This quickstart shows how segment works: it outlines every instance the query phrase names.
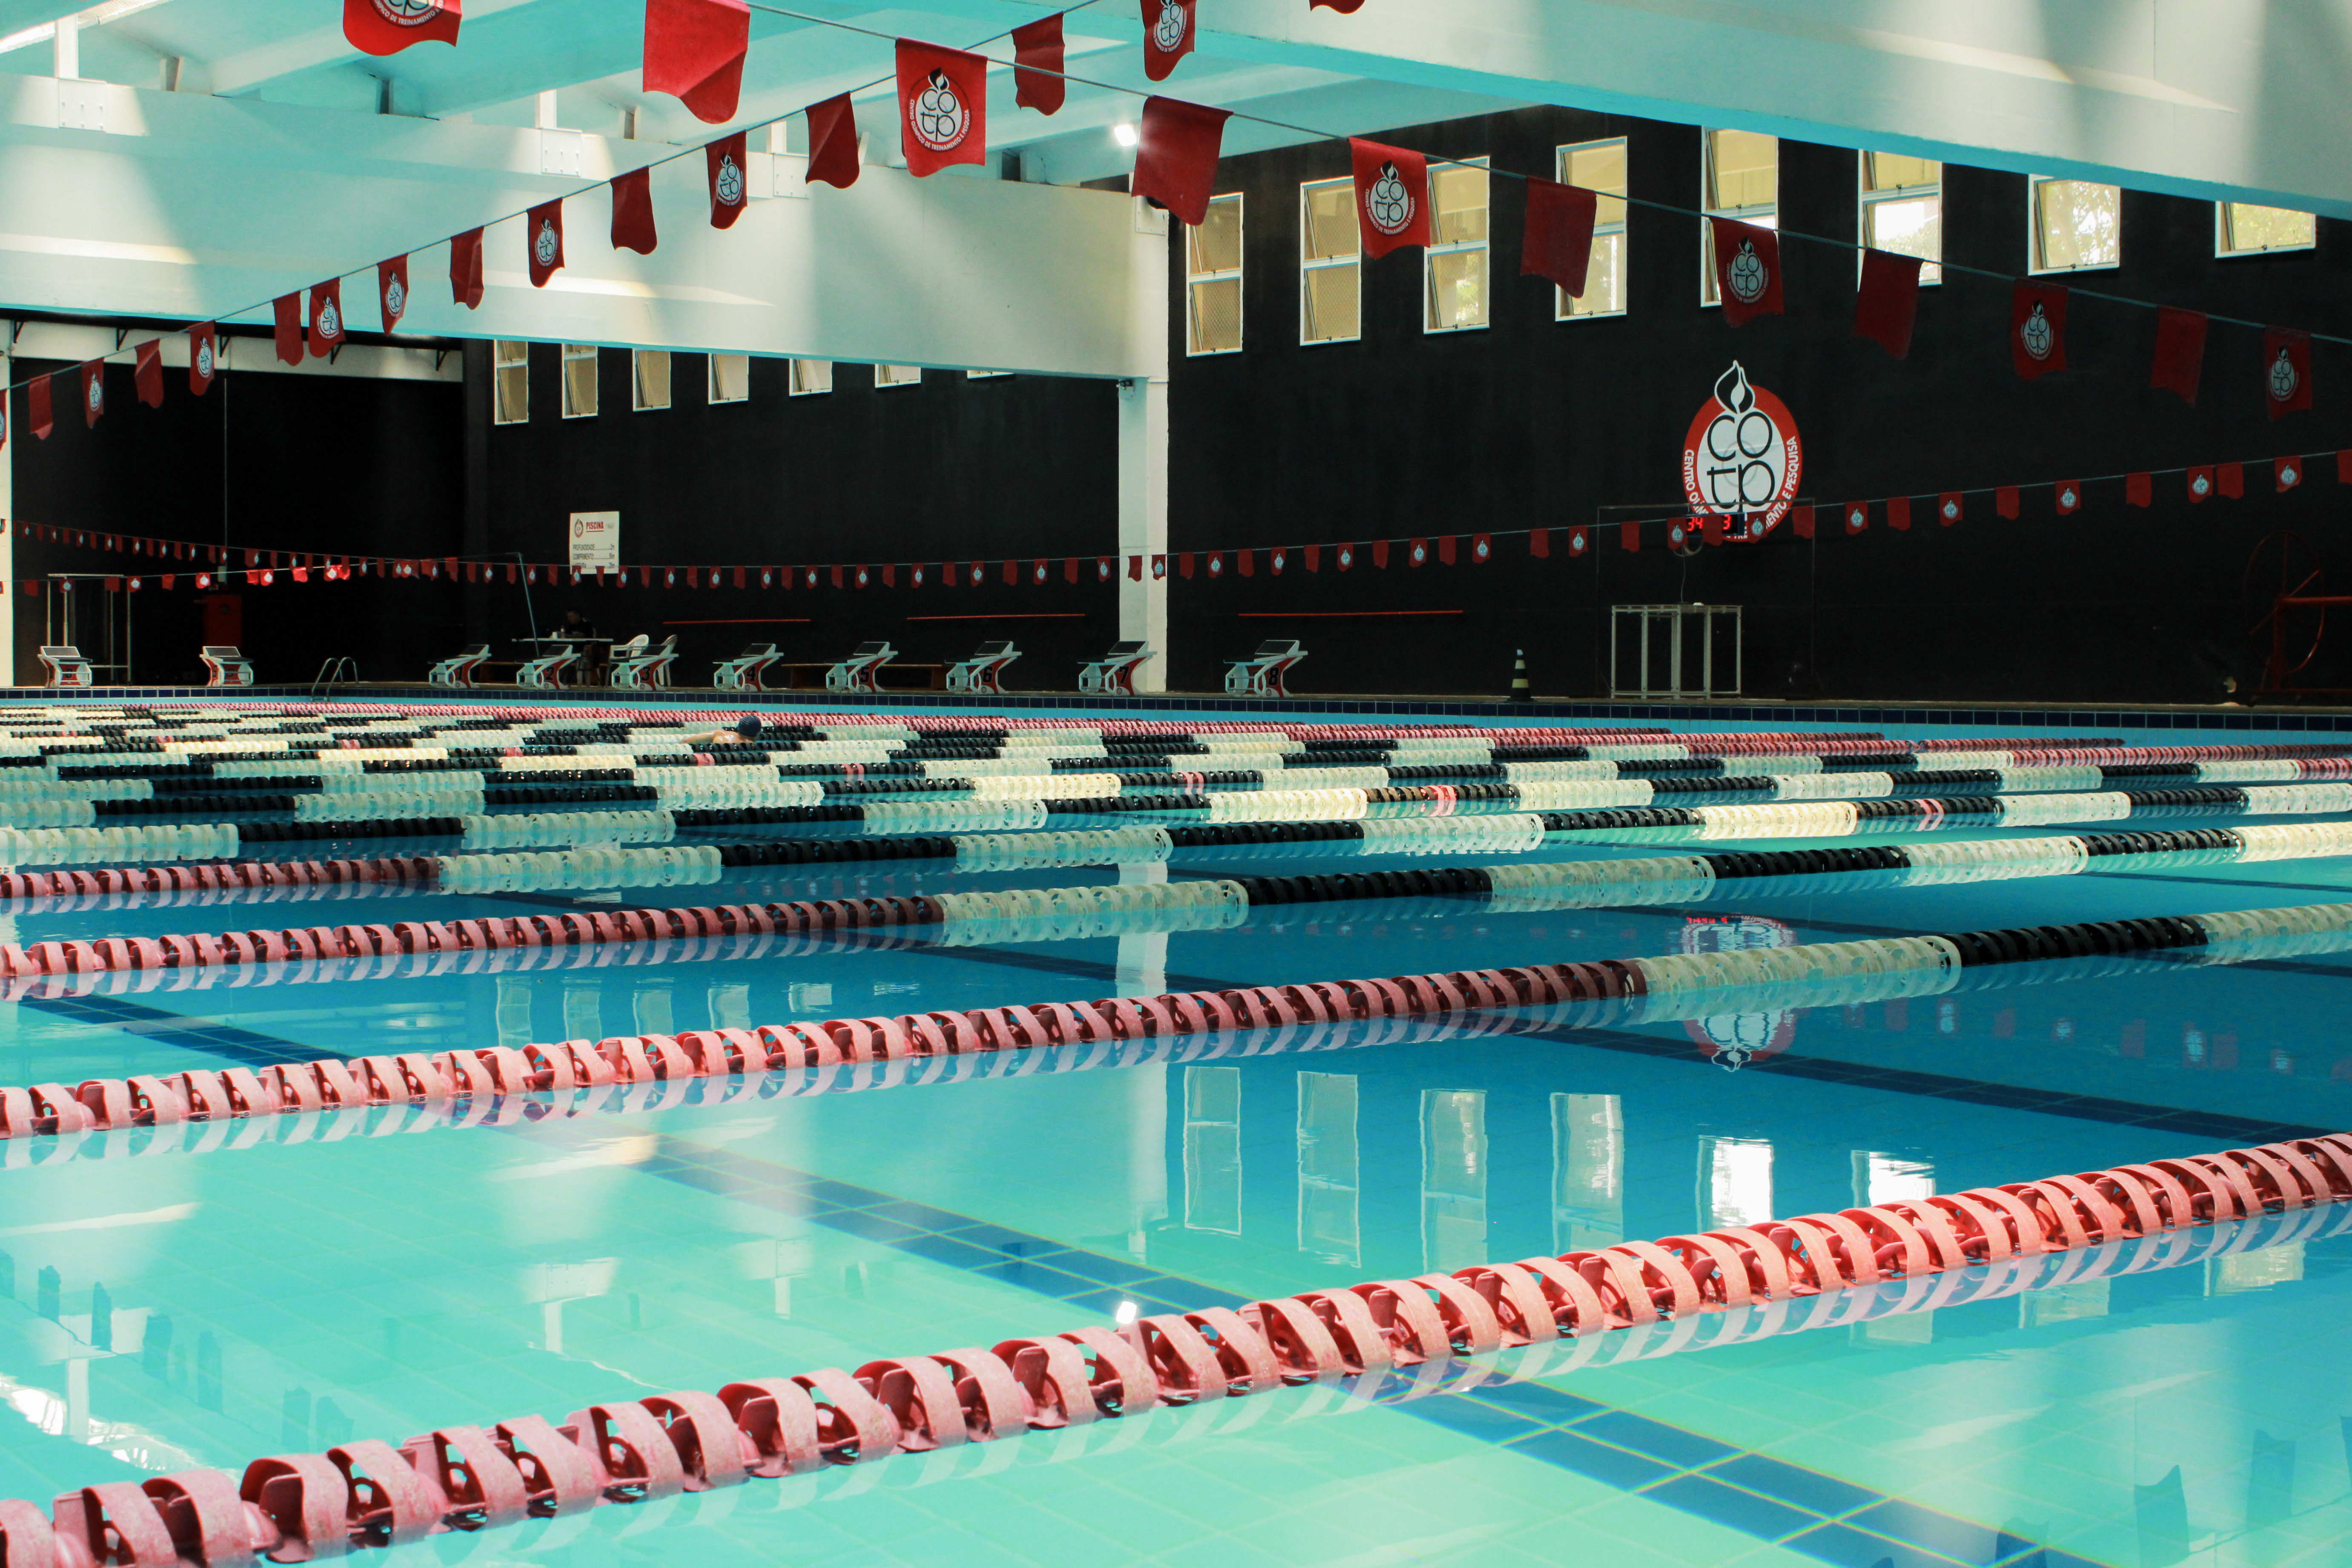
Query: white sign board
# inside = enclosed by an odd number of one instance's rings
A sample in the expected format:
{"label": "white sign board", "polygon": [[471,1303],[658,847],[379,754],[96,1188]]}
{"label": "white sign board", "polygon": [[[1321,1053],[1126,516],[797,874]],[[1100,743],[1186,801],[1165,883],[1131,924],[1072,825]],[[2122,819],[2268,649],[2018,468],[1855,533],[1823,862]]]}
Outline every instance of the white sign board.
{"label": "white sign board", "polygon": [[571,513],[569,565],[578,570],[619,570],[619,545],[620,514],[616,511]]}

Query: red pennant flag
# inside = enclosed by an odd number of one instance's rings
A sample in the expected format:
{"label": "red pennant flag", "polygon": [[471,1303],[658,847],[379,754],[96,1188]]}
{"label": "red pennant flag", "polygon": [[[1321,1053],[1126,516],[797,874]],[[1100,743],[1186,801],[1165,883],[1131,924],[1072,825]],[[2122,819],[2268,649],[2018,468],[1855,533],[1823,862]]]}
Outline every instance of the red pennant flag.
{"label": "red pennant flag", "polygon": [[378,267],[379,301],[383,330],[387,333],[394,331],[404,312],[409,292],[408,258],[405,255],[380,262]]}
{"label": "red pennant flag", "polygon": [[1456,536],[1448,535],[1440,537],[1438,547],[1438,557],[1442,563],[1451,566],[1456,563]]}
{"label": "red pennant flag", "polygon": [[2213,469],[2209,465],[2189,467],[2186,476],[2186,489],[2189,501],[2191,505],[2200,503],[2210,497],[2214,490]]}
{"label": "red pennant flag", "polygon": [[2053,487],[2053,498],[2056,511],[2061,515],[2070,515],[2078,510],[2082,503],[2081,485],[2076,481],[2060,481]]}
{"label": "red pennant flag", "polygon": [[1897,531],[1907,531],[1910,527],[1910,501],[1908,497],[1889,497],[1885,503],[1887,527]]}
{"label": "red pennant flag", "polygon": [[309,338],[310,352],[314,357],[323,357],[343,345],[347,338],[340,301],[340,279],[320,283],[310,289]]}
{"label": "red pennant flag", "polygon": [[1055,14],[1014,29],[1012,36],[1015,49],[1015,103],[1049,116],[1059,110],[1066,99],[1066,52],[1061,15]]}
{"label": "red pennant flag", "polygon": [[1269,551],[1269,559],[1273,575],[1281,575],[1285,570],[1288,557],[1287,548],[1284,547],[1277,547]]}
{"label": "red pennant flag", "polygon": [[1571,297],[1580,298],[1585,291],[1598,199],[1594,192],[1530,176],[1526,181],[1527,197],[1520,275],[1545,277]]}
{"label": "red pennant flag", "polygon": [[1736,328],[1759,316],[1783,314],[1782,285],[1777,233],[1772,230],[1721,217],[1711,218],[1717,285],[1726,323]]}
{"label": "red pennant flag", "polygon": [[1703,545],[1712,547],[1720,546],[1725,542],[1727,519],[1720,514],[1707,514],[1698,518]]}
{"label": "red pennant flag", "polygon": [[2215,465],[2216,487],[2219,494],[2227,498],[2242,498],[2243,494],[2242,480],[2242,465],[2234,463]]}
{"label": "red pennant flag", "polygon": [[1373,563],[1376,569],[1385,570],[1388,565],[1391,540],[1382,539],[1373,543],[1371,549]]}
{"label": "red pennant flag", "polygon": [[657,245],[657,233],[649,188],[649,169],[642,168],[615,176],[610,183],[613,201],[611,244],[614,249],[629,249],[643,255],[652,255]]}
{"label": "red pennant flag", "polygon": [[1849,535],[1857,534],[1868,528],[1868,503],[1858,501],[1846,504],[1844,510],[1845,529]]}
{"label": "red pennant flag", "polygon": [[1426,247],[1430,242],[1429,204],[1425,157],[1418,152],[1352,138],[1349,142],[1363,256],[1374,259],[1406,245]]}
{"label": "red pennant flag", "polygon": [[1215,179],[1223,125],[1231,112],[1156,97],[1148,98],[1140,118],[1138,146],[1130,193],[1157,201],[1185,224],[1196,226],[1204,222]]}
{"label": "red pennant flag", "polygon": [[1671,549],[1678,549],[1685,543],[1692,525],[1697,518],[1675,518],[1669,524],[1666,541]]}
{"label": "red pennant flag", "polygon": [[145,405],[161,408],[164,395],[164,386],[160,352],[160,340],[152,340],[137,346],[134,351],[134,386],[138,401]]}
{"label": "red pennant flag", "polygon": [[869,568],[866,565],[862,564],[856,568],[854,580],[856,588],[862,590],[869,586],[870,577]]}
{"label": "red pennant flag", "polygon": [[1995,494],[1997,515],[2005,519],[2015,520],[2019,516],[2019,487],[2014,486],[1997,487]]}
{"label": "red pennant flag", "polygon": [[1364,0],[1309,0],[1309,8],[1328,8],[1340,15],[1351,15],[1360,9]]}
{"label": "red pennant flag", "polygon": [[193,394],[202,396],[208,391],[216,372],[216,328],[215,323],[205,321],[189,329],[190,349],[189,386]]}
{"label": "red pennant flag", "polygon": [[343,29],[348,42],[361,52],[380,57],[397,53],[416,43],[432,40],[457,45],[460,25],[460,0],[344,0]]}
{"label": "red pennant flag", "polygon": [[740,131],[705,146],[710,207],[710,224],[716,229],[730,228],[745,209],[749,193],[747,133]]}
{"label": "red pennant flag", "polygon": [[2150,386],[2173,392],[2190,406],[2195,406],[2200,376],[2208,319],[2204,313],[2159,306],[2150,376]]}
{"label": "red pennant flag", "polygon": [[1166,578],[1168,557],[1164,554],[1156,554],[1151,557],[1150,574],[1153,580],[1162,580]]}
{"label": "red pennant flag", "polygon": [[1638,552],[1642,544],[1639,520],[1628,520],[1621,525],[1621,549],[1629,552]]}
{"label": "red pennant flag", "polygon": [[1921,263],[1918,258],[1867,248],[1864,250],[1853,335],[1876,341],[1895,359],[1907,359],[1916,319]]}
{"label": "red pennant flag", "polygon": [[2127,505],[2137,507],[2148,507],[2152,503],[2152,478],[2150,474],[2145,472],[2130,473],[2126,476],[2126,498]]}
{"label": "red pennant flag", "polygon": [[484,229],[475,228],[454,236],[451,242],[450,277],[453,303],[462,304],[470,309],[478,308],[484,294],[484,270],[483,262]]}
{"label": "red pennant flag", "polygon": [[1580,526],[1570,528],[1569,538],[1569,552],[1571,559],[1582,556],[1589,548],[1589,530]]}
{"label": "red pennant flag", "polygon": [[1810,540],[1815,538],[1815,507],[1809,506],[1793,507],[1790,515],[1793,534],[1798,538]]}
{"label": "red pennant flag", "polygon": [[811,151],[805,177],[809,182],[828,183],[844,190],[855,184],[861,166],[854,110],[848,94],[811,106],[805,112]]}
{"label": "red pennant flag", "polygon": [[1238,551],[1239,576],[1246,577],[1254,577],[1256,550]]}
{"label": "red pennant flag", "polygon": [[2280,494],[2301,484],[2303,467],[2302,459],[2293,456],[2282,456],[2274,462],[2274,491]]}
{"label": "red pennant flag", "polygon": [[2352,484],[2352,448],[2336,452],[2337,480],[2339,484]]}
{"label": "red pennant flag", "polygon": [[161,586],[167,591],[174,590],[176,583],[176,574],[164,574],[160,579]]}
{"label": "red pennant flag", "polygon": [[1302,547],[1302,552],[1305,568],[1309,573],[1319,573],[1322,546],[1311,544]]}
{"label": "red pennant flag", "polygon": [[1472,536],[1471,558],[1474,563],[1485,564],[1492,558],[1492,537],[1484,533]]}
{"label": "red pennant flag", "polygon": [[736,117],[749,36],[750,16],[746,0],[646,0],[642,74],[643,91],[667,93],[679,98],[698,119],[715,125]]}
{"label": "red pennant flag", "polygon": [[275,347],[278,358],[287,364],[298,366],[304,361],[301,314],[302,297],[299,292],[277,298],[273,302]]}
{"label": "red pennant flag", "polygon": [[982,57],[901,38],[897,43],[897,71],[902,144],[909,174],[922,178],[956,163],[985,164],[986,154],[985,97],[987,60]]}
{"label": "red pennant flag", "polygon": [[732,569],[732,586],[740,589],[746,587],[746,568],[739,566]]}
{"label": "red pennant flag", "polygon": [[1950,527],[1961,520],[1963,514],[1962,494],[1955,491],[1939,494],[1937,513],[1940,526]]}
{"label": "red pennant flag", "polygon": [[1017,562],[1008,559],[1002,563],[1001,580],[1007,585],[1018,585],[1018,569]]}
{"label": "red pennant flag", "polygon": [[1213,578],[1222,576],[1224,565],[1224,556],[1223,551],[1207,553],[1207,574]]}
{"label": "red pennant flag", "polygon": [[541,288],[564,264],[562,197],[529,209],[524,228],[528,246],[529,277],[533,287]]}
{"label": "red pennant flag", "polygon": [[2269,416],[2274,419],[2288,412],[2312,408],[2310,336],[2306,330],[2274,327],[2265,330],[2263,349],[2265,403]]}
{"label": "red pennant flag", "polygon": [[1139,555],[1128,557],[1128,576],[1130,580],[1142,581],[1143,558]]}
{"label": "red pennant flag", "polygon": [[1143,32],[1144,73],[1153,82],[1164,80],[1172,71],[1178,60],[1193,50],[1195,43],[1195,0],[1139,0]]}
{"label": "red pennant flag", "polygon": [[1185,580],[1191,580],[1194,574],[1194,556],[1189,551],[1179,555],[1179,575]]}
{"label": "red pennant flag", "polygon": [[2012,313],[2010,338],[2014,370],[2021,380],[2033,381],[2044,374],[2066,370],[2065,329],[2068,290],[2060,286],[2018,279],[2012,289]]}
{"label": "red pennant flag", "polygon": [[[1064,558],[1064,573],[1066,581],[1074,584],[1077,582],[1079,578],[1079,558]],[[1107,573],[1098,570],[1098,580]]]}
{"label": "red pennant flag", "polygon": [[94,360],[83,363],[79,368],[81,396],[86,426],[94,426],[104,412],[104,361]]}

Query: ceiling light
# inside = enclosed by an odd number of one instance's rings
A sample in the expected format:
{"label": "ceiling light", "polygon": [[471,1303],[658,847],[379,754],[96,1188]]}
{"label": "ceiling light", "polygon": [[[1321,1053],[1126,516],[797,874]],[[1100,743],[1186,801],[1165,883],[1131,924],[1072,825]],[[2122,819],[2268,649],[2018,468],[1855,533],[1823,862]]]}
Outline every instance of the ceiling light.
{"label": "ceiling light", "polygon": [[1118,123],[1111,128],[1111,135],[1117,144],[1125,148],[1132,148],[1138,145],[1139,139],[1139,131],[1134,125],[1127,123]]}

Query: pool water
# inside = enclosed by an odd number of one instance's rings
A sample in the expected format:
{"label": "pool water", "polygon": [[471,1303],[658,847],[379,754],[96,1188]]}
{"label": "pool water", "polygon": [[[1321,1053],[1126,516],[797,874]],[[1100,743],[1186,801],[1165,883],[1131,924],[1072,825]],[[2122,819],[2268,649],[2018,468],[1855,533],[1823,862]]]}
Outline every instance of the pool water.
{"label": "pool water", "polygon": [[[2086,977],[2039,965],[1943,997],[1589,1029],[1423,1024],[1129,1042],[530,1097],[483,1113],[405,1105],[1,1144],[0,1496],[47,1501],[60,1490],[532,1414],[974,1344],[1195,1308],[2352,1128],[2352,954],[2222,967],[2139,961]],[[1320,1564],[1460,1563],[2320,1565],[2352,1553],[2352,1205],[2221,1226],[2104,1260],[1981,1276],[1934,1310],[1829,1297],[1770,1320],[1690,1323],[1185,1407],[404,1546],[383,1562]],[[2352,858],[1903,888],[1724,883],[1704,903],[1515,914],[1433,899],[1272,906],[1235,929],[964,948],[845,943],[746,956],[720,942],[656,963],[584,948],[559,967],[58,994],[0,1001],[0,1084],[350,1056],[1677,952],[2352,901]],[[0,917],[0,942],[593,908],[593,894],[374,893],[320,901],[243,894],[26,901]],[[1182,851],[1161,867],[957,873],[946,861],[745,870],[707,888],[629,891],[632,903],[693,904],[1373,869],[1423,862],[1290,849]],[[1633,845],[1552,845],[1534,859],[1659,853]]]}

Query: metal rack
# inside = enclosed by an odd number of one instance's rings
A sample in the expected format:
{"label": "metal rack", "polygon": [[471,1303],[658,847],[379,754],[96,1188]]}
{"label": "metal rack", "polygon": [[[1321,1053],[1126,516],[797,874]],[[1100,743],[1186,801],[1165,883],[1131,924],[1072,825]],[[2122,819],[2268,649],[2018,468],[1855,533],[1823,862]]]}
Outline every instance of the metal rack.
{"label": "metal rack", "polygon": [[[1679,604],[1612,606],[1610,685],[1613,697],[1716,697],[1739,695],[1743,674],[1743,623],[1740,605]],[[1662,637],[1665,680],[1663,685],[1652,684],[1653,654]],[[1729,684],[1717,685],[1717,670],[1728,664]],[[1638,683],[1628,686],[1622,673],[1630,661]],[[1719,659],[1717,649],[1727,632],[1727,658]],[[1686,685],[1685,674],[1696,665],[1697,684]],[[1632,643],[1632,660],[1627,659],[1629,637]]]}

